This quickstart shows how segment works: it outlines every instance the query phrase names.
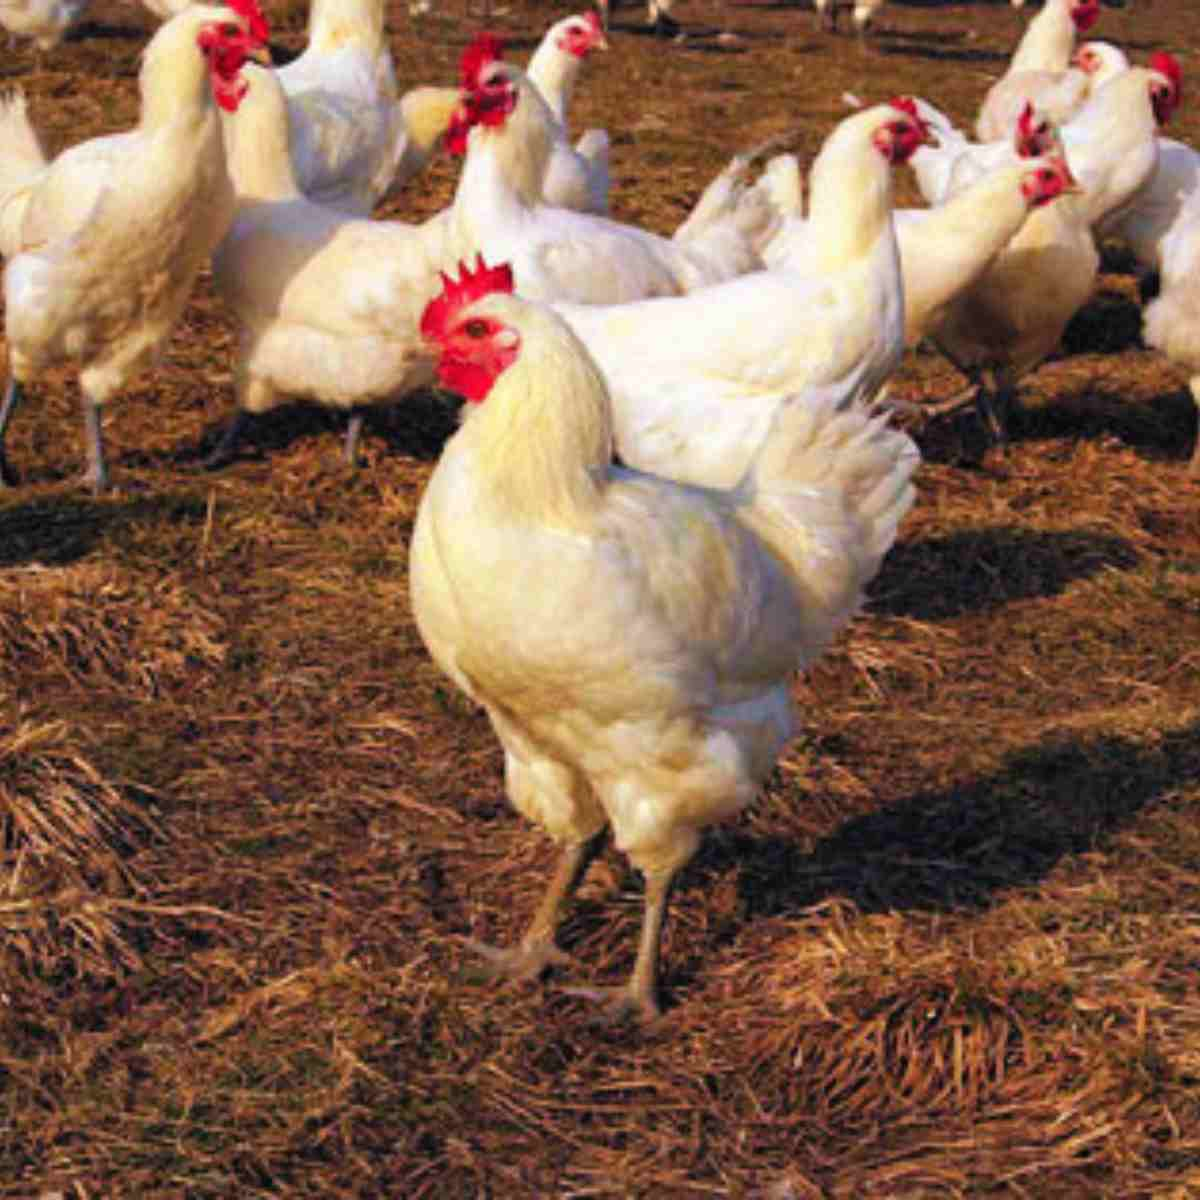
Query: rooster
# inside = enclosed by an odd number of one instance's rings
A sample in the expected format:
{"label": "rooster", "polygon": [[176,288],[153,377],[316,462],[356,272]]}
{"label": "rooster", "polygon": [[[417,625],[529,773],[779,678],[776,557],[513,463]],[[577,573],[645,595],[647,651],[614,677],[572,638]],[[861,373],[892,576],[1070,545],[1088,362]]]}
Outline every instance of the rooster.
{"label": "rooster", "polygon": [[613,426],[604,380],[584,346],[549,308],[511,295],[512,272],[481,265],[448,284],[422,317],[422,332],[440,350],[439,379],[472,402],[461,428],[447,445],[421,500],[412,540],[410,572],[413,615],[432,657],[467,695],[485,707],[504,750],[507,793],[514,806],[565,847],[562,860],[523,938],[510,950],[480,947],[498,975],[530,979],[566,957],[554,946],[557,915],[609,825],[616,845],[645,876],[645,913],[635,965],[625,986],[586,994],[608,1001],[609,1015],[657,1018],[659,945],[672,881],[697,848],[703,827],[735,814],[752,800],[792,732],[791,676],[817,658],[855,613],[914,496],[911,479],[920,457],[911,441],[859,404],[826,398],[783,405],[743,477],[726,491],[699,490],[612,466]]}
{"label": "rooster", "polygon": [[8,261],[4,280],[10,375],[0,411],[0,480],[9,485],[15,480],[4,454],[4,433],[26,386],[41,369],[66,361],[78,362],[89,464],[83,480],[97,493],[109,486],[101,432],[100,408],[162,347],[187,302],[194,279],[233,218],[234,200],[216,107],[235,110],[246,87],[238,72],[248,57],[266,58],[267,25],[254,0],[234,0],[230,7],[195,5],[161,26],[145,49],[139,79],[141,114],[137,129],[84,142],[47,163],[20,96],[7,100],[0,112],[0,250]]}
{"label": "rooster", "polygon": [[521,294],[534,299],[566,299],[589,303],[608,303],[691,291],[761,266],[754,242],[762,209],[754,207],[744,228],[741,209],[684,244],[596,215],[548,206],[543,199],[543,184],[556,128],[545,101],[519,68],[492,56],[479,68],[466,62],[471,46],[464,57],[463,103],[446,139],[450,150],[467,155],[447,220],[451,227],[448,239],[460,257],[477,253],[512,264]]}
{"label": "rooster", "polygon": [[384,29],[383,0],[312,0],[306,50],[278,73],[289,102],[292,125],[292,155],[300,188],[309,198],[353,215],[367,216],[385,195],[401,186],[423,169],[434,153],[458,102],[456,89],[424,87],[398,97],[394,68]]}
{"label": "rooster", "polygon": [[366,406],[394,402],[433,380],[433,360],[420,337],[417,324],[425,304],[441,286],[436,269],[444,249],[438,228],[350,217],[305,198],[297,185],[288,146],[288,109],[276,75],[249,65],[244,72],[249,89],[229,125],[229,167],[238,197],[237,216],[213,257],[214,287],[238,319],[240,330],[236,376],[238,413],[207,463],[212,468],[230,461],[251,417],[291,398],[303,398],[351,413],[344,458],[353,466]]}
{"label": "rooster", "polygon": [[1027,100],[1036,99],[1033,93],[1044,85],[1047,73],[1067,72],[1074,50],[1076,36],[1089,30],[1100,16],[1100,0],[1047,0],[1041,12],[1031,20],[1013,55],[1006,73],[994,84],[985,97],[976,125],[976,135],[982,143],[1008,136],[1011,115],[1020,110]]}
{"label": "rooster", "polygon": [[844,119],[826,140],[811,169],[808,230],[787,259],[777,260],[771,269],[752,273],[692,295],[610,306],[555,304],[603,370],[612,397],[618,453],[625,464],[699,486],[724,488],[736,485],[782,404],[791,396],[871,399],[899,364],[904,348],[904,303],[897,246],[892,221],[892,165],[904,162],[928,133],[910,98],[870,108]]}

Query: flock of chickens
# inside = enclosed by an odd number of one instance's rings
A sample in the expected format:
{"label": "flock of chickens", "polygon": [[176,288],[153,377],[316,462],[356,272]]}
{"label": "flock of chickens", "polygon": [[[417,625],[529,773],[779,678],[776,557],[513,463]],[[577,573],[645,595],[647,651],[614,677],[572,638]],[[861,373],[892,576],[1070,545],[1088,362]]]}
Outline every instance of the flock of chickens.
{"label": "flock of chickens", "polygon": [[[1019,379],[1048,355],[1097,280],[1096,233],[1122,237],[1163,285],[1145,314],[1145,338],[1189,371],[1200,394],[1200,154],[1159,134],[1181,97],[1180,68],[1167,53],[1136,67],[1113,45],[1074,42],[1098,16],[1098,0],[1049,0],[1029,24],[1008,71],[983,100],[974,142],[925,100],[906,97],[852,112],[831,131],[806,177],[787,153],[750,178],[756,151],[733,159],[670,238],[608,218],[608,137],[593,129],[573,144],[567,134],[570,99],[588,53],[607,44],[603,18],[591,12],[554,23],[524,71],[504,59],[500,39],[480,34],[463,53],[458,86],[397,91],[379,0],[313,0],[307,52],[280,71],[269,67],[266,23],[254,0],[184,6],[148,42],[140,74],[141,118],[135,130],[81,143],[48,162],[18,93],[0,103],[0,251],[4,256],[9,377],[0,412],[0,481],[16,485],[3,437],[28,385],[52,363],[78,362],[91,488],[108,487],[100,411],[164,345],[204,264],[237,320],[236,414],[209,463],[229,462],[254,414],[299,397],[349,413],[346,455],[353,462],[363,411],[438,381],[468,402],[422,498],[410,552],[413,614],[434,660],[487,712],[504,749],[507,794],[565,849],[527,933],[513,949],[477,947],[498,976],[530,977],[567,958],[555,945],[556,916],[607,832],[647,879],[643,931],[631,979],[605,999],[611,1014],[656,1017],[659,942],[671,884],[708,826],[749,804],[792,732],[791,681],[851,620],[913,500],[918,448],[889,422],[885,387],[907,347],[927,339],[963,371],[981,418],[999,442]],[[440,146],[464,159],[452,205],[421,225],[371,219],[376,204],[415,176]],[[928,208],[895,210],[892,171],[912,167]]]}

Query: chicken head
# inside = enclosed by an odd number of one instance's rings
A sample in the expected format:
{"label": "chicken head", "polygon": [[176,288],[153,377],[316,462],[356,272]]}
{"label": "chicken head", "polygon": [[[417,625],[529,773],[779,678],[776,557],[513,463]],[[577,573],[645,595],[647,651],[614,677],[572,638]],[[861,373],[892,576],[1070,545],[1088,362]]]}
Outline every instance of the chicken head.
{"label": "chicken head", "polygon": [[234,20],[204,25],[197,38],[197,43],[208,63],[213,96],[219,106],[226,111],[235,112],[248,86],[240,75],[241,67],[250,59],[270,67],[270,57],[266,47],[269,30],[267,22],[256,0],[230,0],[229,7]]}

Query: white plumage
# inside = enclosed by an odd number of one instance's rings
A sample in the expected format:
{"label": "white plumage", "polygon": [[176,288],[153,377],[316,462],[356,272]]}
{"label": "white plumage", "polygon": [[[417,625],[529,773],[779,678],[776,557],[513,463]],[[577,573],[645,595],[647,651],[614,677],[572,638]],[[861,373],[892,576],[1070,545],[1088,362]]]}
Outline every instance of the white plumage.
{"label": "white plumage", "polygon": [[858,403],[832,399],[783,405],[741,484],[725,492],[699,490],[610,466],[613,429],[602,377],[583,346],[550,310],[508,295],[490,295],[454,313],[441,335],[444,382],[501,372],[447,445],[422,499],[412,542],[410,574],[414,617],[434,659],[466,693],[486,708],[505,753],[505,783],[513,805],[565,847],[562,863],[520,944],[508,952],[480,946],[499,974],[529,978],[563,957],[553,944],[558,910],[585,867],[598,836],[610,825],[616,845],[646,877],[645,915],[637,959],[628,983],[610,996],[612,1012],[655,1018],[660,934],[672,878],[696,850],[702,829],[750,804],[792,731],[791,675],[820,654],[856,611],[912,500],[917,448]]}
{"label": "white plumage", "polygon": [[805,233],[771,267],[688,296],[612,306],[556,305],[601,367],[611,392],[618,452],[625,463],[678,480],[709,487],[732,487],[742,476],[781,405],[792,396],[871,400],[897,366],[904,349],[904,303],[892,214],[891,160],[901,161],[923,133],[914,117],[890,105],[881,105],[844,119],[827,139],[812,168],[810,214]]}
{"label": "white plumage", "polygon": [[229,460],[244,429],[247,414],[263,412],[289,399],[305,399],[352,413],[345,455],[353,463],[364,407],[397,401],[416,388],[432,382],[432,361],[416,327],[424,304],[441,286],[437,273],[443,249],[439,230],[389,221],[356,219],[308,200],[298,189],[288,148],[288,109],[274,73],[247,66],[245,72],[249,88],[236,115],[229,121],[230,169],[238,196],[237,215],[212,259],[215,288],[238,318],[240,328],[236,377],[239,414],[210,460],[212,466]]}
{"label": "white plumage", "polygon": [[139,80],[142,114],[135,130],[83,142],[47,163],[19,99],[6,104],[0,121],[0,250],[8,260],[4,279],[11,378],[0,415],[0,475],[12,480],[3,452],[3,435],[23,389],[44,368],[65,361],[79,362],[89,464],[86,481],[97,492],[108,485],[98,410],[161,348],[186,303],[196,275],[229,225],[235,206],[213,91],[227,104],[236,104],[239,84],[236,72],[246,54],[262,46],[266,26],[251,4],[240,13],[221,6],[193,6],[159,28],[145,50]]}

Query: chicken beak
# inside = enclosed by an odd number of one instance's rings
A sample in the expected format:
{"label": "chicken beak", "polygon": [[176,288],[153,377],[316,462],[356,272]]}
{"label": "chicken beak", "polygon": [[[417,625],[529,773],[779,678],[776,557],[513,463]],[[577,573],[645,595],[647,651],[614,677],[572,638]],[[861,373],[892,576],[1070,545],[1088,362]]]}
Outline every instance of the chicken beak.
{"label": "chicken beak", "polygon": [[273,62],[269,46],[264,43],[253,48],[248,54],[249,60],[253,61],[267,68],[273,68]]}

